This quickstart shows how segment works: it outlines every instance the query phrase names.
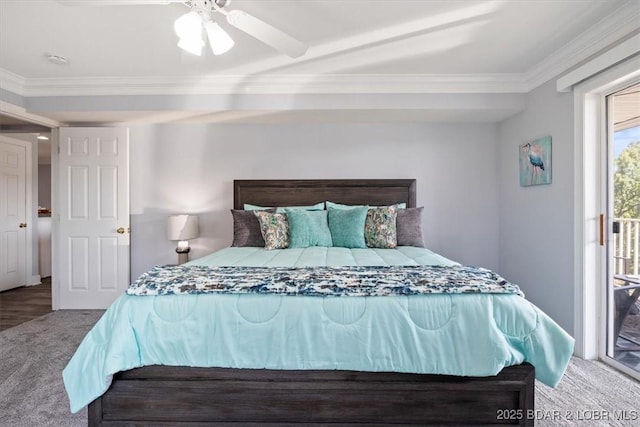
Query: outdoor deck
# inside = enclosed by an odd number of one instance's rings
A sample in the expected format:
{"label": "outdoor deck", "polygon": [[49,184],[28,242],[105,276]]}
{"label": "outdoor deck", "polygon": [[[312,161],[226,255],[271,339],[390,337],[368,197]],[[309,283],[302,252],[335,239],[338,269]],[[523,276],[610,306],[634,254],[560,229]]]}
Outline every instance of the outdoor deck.
{"label": "outdoor deck", "polygon": [[[615,290],[617,307],[632,296],[637,295],[640,291],[630,287],[637,286],[640,279],[640,219],[613,219],[619,223],[618,233],[614,234],[613,249],[614,263],[613,267],[616,277],[627,277],[634,281],[614,280],[614,286],[619,290]],[[622,316],[622,325],[616,341],[615,352],[615,359],[640,373],[640,299],[637,299],[627,313],[616,313],[616,316]],[[621,287],[629,288],[631,289],[618,289]]]}
{"label": "outdoor deck", "polygon": [[[639,372],[640,372],[640,314],[631,314],[627,315],[623,324],[622,330],[616,344],[616,348],[614,358],[621,363]],[[640,303],[636,303],[636,306],[640,313]]]}

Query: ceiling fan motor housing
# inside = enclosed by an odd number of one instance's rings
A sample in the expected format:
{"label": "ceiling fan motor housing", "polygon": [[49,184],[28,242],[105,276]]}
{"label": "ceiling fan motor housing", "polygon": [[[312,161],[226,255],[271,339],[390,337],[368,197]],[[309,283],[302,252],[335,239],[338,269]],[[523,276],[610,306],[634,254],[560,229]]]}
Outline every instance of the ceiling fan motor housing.
{"label": "ceiling fan motor housing", "polygon": [[213,5],[214,2],[217,8],[222,8],[228,5],[232,0],[192,0],[187,4],[193,9],[198,10],[202,10],[212,12],[216,10]]}

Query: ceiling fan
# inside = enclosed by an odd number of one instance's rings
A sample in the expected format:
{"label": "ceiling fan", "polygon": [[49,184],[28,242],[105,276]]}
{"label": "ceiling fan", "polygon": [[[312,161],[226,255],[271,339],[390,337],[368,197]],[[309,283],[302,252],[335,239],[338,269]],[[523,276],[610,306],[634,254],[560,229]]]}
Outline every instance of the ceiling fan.
{"label": "ceiling fan", "polygon": [[205,43],[203,39],[203,28],[214,54],[219,55],[228,51],[234,44],[233,40],[229,35],[213,18],[218,14],[225,17],[228,24],[242,31],[277,50],[284,53],[293,58],[301,57],[308,50],[306,45],[283,31],[239,9],[227,9],[232,0],[89,0],[56,0],[64,5],[81,6],[164,5],[174,3],[180,3],[190,8],[189,12],[177,18],[174,24],[175,31],[179,38],[178,46],[188,52],[200,56]]}

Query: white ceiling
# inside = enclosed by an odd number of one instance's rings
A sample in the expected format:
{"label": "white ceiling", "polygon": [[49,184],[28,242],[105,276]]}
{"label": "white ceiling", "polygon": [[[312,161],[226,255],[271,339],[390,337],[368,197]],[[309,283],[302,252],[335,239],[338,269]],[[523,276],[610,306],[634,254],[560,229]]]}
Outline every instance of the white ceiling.
{"label": "white ceiling", "polygon": [[[286,88],[288,81],[337,81],[392,82],[396,92],[411,91],[423,83],[424,92],[444,90],[427,86],[424,82],[446,83],[447,88],[464,83],[492,82],[489,92],[523,92],[557,74],[559,67],[581,60],[577,53],[588,54],[589,31],[603,40],[603,34],[592,30],[621,8],[640,11],[640,0],[304,0],[231,0],[230,8],[241,9],[281,29],[307,44],[309,48],[305,55],[296,59],[290,58],[217,19],[236,42],[235,48],[223,55],[215,56],[206,49],[202,57],[191,56],[178,48],[173,21],[189,10],[183,4],[86,7],[65,5],[54,0],[0,0],[0,87],[23,96],[95,95],[136,93],[175,94],[190,86],[197,93],[197,82],[227,82],[224,92],[241,92],[247,88],[235,83],[260,78]],[[205,120],[214,121],[227,114],[209,110],[182,114],[176,109],[156,111],[138,109],[134,111],[43,111],[43,116],[62,121],[87,122],[152,121],[165,116],[174,121]],[[455,120],[457,113],[423,110],[411,113],[415,119]],[[238,116],[231,114],[231,120],[266,120],[260,108],[251,108]],[[46,60],[46,53],[68,58],[68,65],[56,65]],[[479,120],[500,120],[507,112],[491,111]],[[285,110],[265,115],[274,120],[284,120],[289,113]],[[319,117],[305,112],[289,112],[310,120]],[[352,121],[363,115],[361,109],[349,112]],[[332,120],[340,120],[342,116],[327,112]],[[401,86],[404,78],[415,85]],[[583,45],[574,44],[579,37]],[[384,107],[377,114],[386,114]]]}

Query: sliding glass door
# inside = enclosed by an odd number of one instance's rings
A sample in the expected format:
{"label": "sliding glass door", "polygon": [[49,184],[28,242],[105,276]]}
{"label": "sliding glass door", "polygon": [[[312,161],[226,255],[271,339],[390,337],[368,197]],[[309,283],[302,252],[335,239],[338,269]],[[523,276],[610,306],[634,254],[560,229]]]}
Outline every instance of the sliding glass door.
{"label": "sliding glass door", "polygon": [[601,231],[603,244],[606,240],[607,269],[606,356],[610,363],[623,366],[625,371],[635,376],[640,377],[640,84],[637,83],[607,96],[606,100],[607,122],[607,171],[608,183],[607,187],[608,213],[601,218]]}

